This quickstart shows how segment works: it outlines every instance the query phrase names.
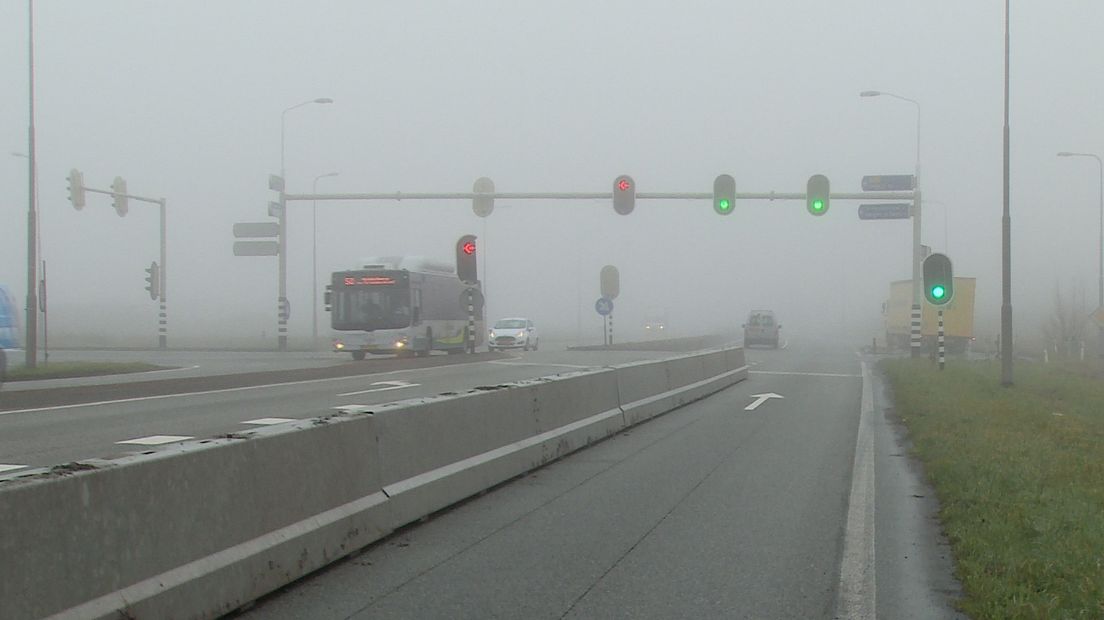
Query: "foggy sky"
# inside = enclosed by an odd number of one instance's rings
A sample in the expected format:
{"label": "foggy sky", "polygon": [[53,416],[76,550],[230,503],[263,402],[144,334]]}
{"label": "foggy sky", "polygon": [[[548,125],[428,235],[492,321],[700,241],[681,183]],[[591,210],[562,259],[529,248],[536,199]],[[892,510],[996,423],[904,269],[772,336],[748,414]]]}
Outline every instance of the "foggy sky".
{"label": "foggy sky", "polygon": [[[286,113],[287,190],[308,193],[315,175],[341,172],[318,182],[319,192],[469,191],[476,177],[490,176],[500,191],[608,191],[616,174],[631,174],[642,192],[708,192],[717,173],[733,174],[739,191],[801,192],[810,174],[827,174],[835,191],[857,191],[865,174],[912,173],[916,156],[916,108],[888,97],[859,98],[862,89],[892,92],[919,101],[925,244],[952,256],[956,274],[978,278],[978,335],[996,334],[999,319],[1003,41],[1003,3],[883,0],[743,2],[230,2],[41,0],[36,3],[36,113],[42,248],[48,266],[51,339],[89,335],[156,343],[157,307],[144,290],[144,268],[158,258],[157,207],[132,203],[128,217],[117,218],[107,196],[91,194],[79,213],[66,200],[66,174],[77,167],[89,186],[106,189],[117,174],[127,179],[131,193],[168,200],[168,335],[216,342],[227,335],[275,338],[276,258],[232,256],[232,223],[267,221],[267,175],[279,171],[281,111],[302,101],[332,96],[333,105],[309,105]],[[911,223],[858,221],[855,201],[833,201],[828,215],[814,219],[797,201],[740,201],[731,217],[714,215],[708,201],[638,201],[634,214],[619,217],[607,201],[499,201],[490,219],[476,218],[468,201],[318,203],[318,281],[366,256],[405,254],[449,258],[460,234],[480,235],[490,317],[527,314],[548,332],[573,337],[578,326],[599,338],[598,270],[608,263],[620,267],[622,287],[615,314],[628,330],[651,308],[668,307],[673,325],[687,332],[738,326],[750,308],[774,308],[792,335],[839,329],[864,341],[882,332],[880,311],[891,281],[910,278]],[[1099,37],[1104,5],[1090,0],[1012,4],[1012,153],[1013,297],[1018,337],[1036,336],[1052,306],[1054,286],[1082,290],[1095,308],[1100,215],[1096,161],[1054,156],[1059,150],[1104,153],[1104,45]],[[27,160],[7,153],[27,151],[27,3],[0,3],[0,148],[0,279],[24,302],[26,276]],[[292,340],[310,334],[311,204],[289,205],[289,288]]]}

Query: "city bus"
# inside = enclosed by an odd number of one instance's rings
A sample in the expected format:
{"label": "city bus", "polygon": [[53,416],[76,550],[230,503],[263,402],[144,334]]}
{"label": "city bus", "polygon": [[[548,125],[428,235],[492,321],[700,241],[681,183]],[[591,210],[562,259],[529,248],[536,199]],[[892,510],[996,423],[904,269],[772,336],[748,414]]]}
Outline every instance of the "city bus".
{"label": "city bus", "polygon": [[[467,286],[457,278],[455,267],[450,262],[415,257],[387,257],[362,260],[355,269],[333,272],[325,296],[327,310],[331,312],[331,327],[334,332],[333,351],[348,354],[355,360],[363,360],[367,354],[428,355],[435,350],[459,353],[466,350],[468,330]],[[476,347],[483,343],[482,294],[476,293],[474,339]]]}

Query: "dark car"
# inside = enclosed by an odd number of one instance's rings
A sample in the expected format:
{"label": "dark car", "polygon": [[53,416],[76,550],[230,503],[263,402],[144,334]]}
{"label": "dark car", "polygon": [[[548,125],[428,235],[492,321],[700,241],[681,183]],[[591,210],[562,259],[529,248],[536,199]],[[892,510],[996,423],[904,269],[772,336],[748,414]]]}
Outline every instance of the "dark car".
{"label": "dark car", "polygon": [[777,321],[773,311],[767,310],[757,310],[750,313],[744,326],[744,345],[768,345],[774,348],[778,348],[781,325]]}

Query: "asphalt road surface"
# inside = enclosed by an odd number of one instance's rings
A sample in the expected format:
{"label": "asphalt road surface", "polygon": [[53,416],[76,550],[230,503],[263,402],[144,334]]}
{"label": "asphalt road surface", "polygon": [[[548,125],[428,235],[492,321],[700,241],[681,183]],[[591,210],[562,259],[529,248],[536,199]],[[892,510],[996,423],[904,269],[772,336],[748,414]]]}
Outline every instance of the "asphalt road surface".
{"label": "asphalt road surface", "polygon": [[[956,618],[949,599],[957,590],[947,549],[935,523],[933,496],[904,456],[877,379],[868,379],[864,396],[864,367],[857,353],[810,344],[778,350],[749,350],[750,379],[569,456],[397,532],[363,551],[262,600],[241,616],[251,619],[350,618]],[[873,459],[861,459],[862,445],[870,445]],[[860,438],[860,419],[870,431]]]}

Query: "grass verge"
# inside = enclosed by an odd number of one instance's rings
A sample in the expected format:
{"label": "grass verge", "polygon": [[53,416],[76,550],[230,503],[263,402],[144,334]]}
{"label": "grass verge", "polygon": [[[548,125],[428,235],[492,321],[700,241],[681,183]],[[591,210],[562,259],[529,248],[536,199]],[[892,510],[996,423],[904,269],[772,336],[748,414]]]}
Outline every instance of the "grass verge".
{"label": "grass verge", "polygon": [[125,363],[97,362],[53,362],[30,368],[21,367],[13,368],[9,367],[5,376],[5,381],[22,381],[107,375],[143,372],[166,369],[166,367],[141,362]]}
{"label": "grass verge", "polygon": [[1087,365],[1017,364],[1014,387],[1001,388],[999,362],[951,362],[943,373],[927,360],[886,360],[882,366],[893,391],[896,410],[909,429],[915,450],[939,496],[941,522],[954,550],[957,573],[966,593],[959,607],[973,618],[1104,618],[1104,379]]}

